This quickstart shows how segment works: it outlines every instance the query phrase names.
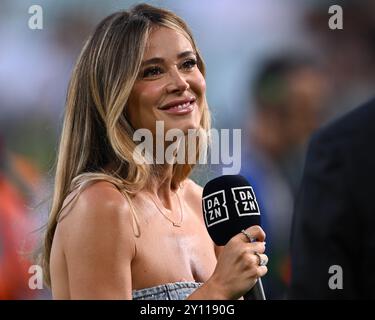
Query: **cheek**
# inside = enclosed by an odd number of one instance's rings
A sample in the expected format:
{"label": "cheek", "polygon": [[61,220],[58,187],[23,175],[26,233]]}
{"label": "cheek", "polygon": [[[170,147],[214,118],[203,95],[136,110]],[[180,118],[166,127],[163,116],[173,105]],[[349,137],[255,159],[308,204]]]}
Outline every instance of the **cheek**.
{"label": "cheek", "polygon": [[201,96],[205,95],[206,89],[206,83],[205,79],[202,74],[198,71],[196,76],[194,79],[194,91]]}
{"label": "cheek", "polygon": [[206,96],[206,83],[205,79],[201,73],[199,71],[196,77],[195,77],[193,82],[191,84],[191,88],[195,95],[197,96],[200,113],[200,115],[203,111],[203,104],[205,100]]}
{"label": "cheek", "polygon": [[128,116],[136,122],[138,122],[138,118],[142,118],[144,113],[149,114],[150,109],[152,109],[158,102],[160,98],[161,92],[161,86],[154,83],[150,84],[136,84],[133,89],[129,97],[129,103]]}
{"label": "cheek", "polygon": [[145,87],[141,95],[142,98],[145,104],[155,106],[159,101],[163,91],[163,87],[162,85],[155,81],[155,82],[146,86]]}
{"label": "cheek", "polygon": [[145,84],[135,87],[134,93],[134,97],[136,97],[137,103],[138,104],[140,108],[145,109],[155,106],[159,100],[161,95],[162,90],[161,86],[156,84],[157,83],[151,83],[149,84]]}

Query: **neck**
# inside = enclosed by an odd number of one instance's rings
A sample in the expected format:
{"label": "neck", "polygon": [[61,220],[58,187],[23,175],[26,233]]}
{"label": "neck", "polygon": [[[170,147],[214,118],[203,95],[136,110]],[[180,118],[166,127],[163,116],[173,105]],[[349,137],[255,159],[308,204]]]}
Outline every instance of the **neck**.
{"label": "neck", "polygon": [[[147,191],[149,191],[156,198],[161,202],[166,209],[173,210],[175,202],[175,194],[178,190],[180,188],[172,183],[173,171],[173,166],[170,162],[165,159],[165,163],[161,165],[154,165],[154,173],[151,178],[151,180],[147,187]],[[165,151],[172,143],[176,145],[178,151],[181,141],[179,138],[175,142],[166,141],[164,147]],[[153,153],[154,159],[156,159],[156,155],[157,154]],[[153,150],[155,151],[157,146],[155,144]],[[172,156],[176,157],[175,152]],[[172,160],[171,158],[167,160]]]}
{"label": "neck", "polygon": [[176,201],[174,193],[178,192],[178,188],[172,185],[172,181],[173,165],[163,165],[156,167],[155,173],[152,177],[150,182],[147,187],[147,191],[151,193],[153,197],[160,201],[166,209],[173,210],[176,204]]}

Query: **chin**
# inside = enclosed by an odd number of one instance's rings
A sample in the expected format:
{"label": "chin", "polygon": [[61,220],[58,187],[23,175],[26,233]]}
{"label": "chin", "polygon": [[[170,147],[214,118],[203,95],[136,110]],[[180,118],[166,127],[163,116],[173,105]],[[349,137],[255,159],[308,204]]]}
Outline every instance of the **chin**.
{"label": "chin", "polygon": [[200,124],[201,116],[198,117],[197,114],[191,114],[190,116],[186,116],[180,117],[176,119],[165,119],[165,131],[172,129],[177,129],[181,130],[186,134],[187,134],[189,129],[193,129],[192,130],[200,128]]}
{"label": "chin", "polygon": [[172,129],[177,129],[183,131],[186,136],[188,134],[188,130],[196,130],[200,128],[200,124],[199,123],[191,122],[186,122],[184,123],[178,123],[180,124],[174,123],[166,123],[165,126],[165,132]]}

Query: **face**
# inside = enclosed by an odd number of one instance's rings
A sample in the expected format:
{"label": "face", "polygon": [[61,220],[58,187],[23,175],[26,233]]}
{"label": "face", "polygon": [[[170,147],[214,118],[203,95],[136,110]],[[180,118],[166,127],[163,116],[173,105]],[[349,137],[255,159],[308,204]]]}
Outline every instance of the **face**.
{"label": "face", "polygon": [[197,57],[189,40],[182,34],[172,29],[161,27],[151,32],[145,52],[139,76],[133,88],[128,101],[127,110],[127,115],[134,129],[145,128],[155,133],[155,121],[160,120],[164,121],[164,131],[174,128],[182,129],[186,134],[188,129],[199,129],[205,98],[205,80],[197,65]]}
{"label": "face", "polygon": [[326,92],[328,85],[324,77],[325,76],[318,71],[308,67],[306,67],[293,73],[290,77],[290,92],[288,122],[288,127],[287,131],[289,136],[289,141],[294,144],[300,144],[305,143],[313,131],[318,127]]}

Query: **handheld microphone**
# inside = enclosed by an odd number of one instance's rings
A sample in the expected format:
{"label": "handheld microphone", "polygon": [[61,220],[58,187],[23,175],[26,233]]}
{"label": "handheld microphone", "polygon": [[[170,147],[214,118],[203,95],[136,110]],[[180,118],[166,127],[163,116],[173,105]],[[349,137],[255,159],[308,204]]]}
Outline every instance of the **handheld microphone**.
{"label": "handheld microphone", "polygon": [[[240,175],[224,175],[208,182],[203,189],[202,207],[205,222],[208,232],[216,245],[221,246],[225,245],[232,237],[244,230],[253,225],[260,225],[260,212],[253,189],[245,178]],[[262,284],[260,277],[253,288],[243,296],[245,300],[266,300]]]}

